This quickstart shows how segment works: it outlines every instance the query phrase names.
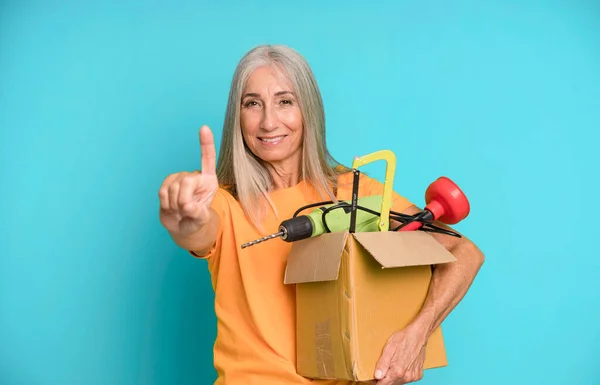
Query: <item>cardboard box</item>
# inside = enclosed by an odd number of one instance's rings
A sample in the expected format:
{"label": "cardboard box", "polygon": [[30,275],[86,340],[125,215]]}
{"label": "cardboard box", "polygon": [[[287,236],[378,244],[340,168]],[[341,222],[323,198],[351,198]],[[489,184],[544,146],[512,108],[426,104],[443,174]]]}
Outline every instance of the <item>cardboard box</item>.
{"label": "cardboard box", "polygon": [[[285,277],[285,284],[296,284],[297,300],[297,370],[300,375],[310,378],[368,381],[373,379],[375,368],[387,339],[395,332],[407,325],[419,312],[426,297],[432,273],[431,265],[453,262],[456,258],[428,233],[421,231],[393,232],[360,232],[350,233],[346,231],[322,234],[316,237],[294,242],[289,256]],[[437,328],[429,340],[424,368],[428,369],[448,365],[441,328]]]}

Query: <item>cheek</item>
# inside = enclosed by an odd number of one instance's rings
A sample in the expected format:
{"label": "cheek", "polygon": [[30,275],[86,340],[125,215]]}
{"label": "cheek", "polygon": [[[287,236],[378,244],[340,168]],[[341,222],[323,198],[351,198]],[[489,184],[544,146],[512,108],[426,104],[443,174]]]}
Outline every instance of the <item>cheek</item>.
{"label": "cheek", "polygon": [[257,133],[259,125],[259,122],[253,114],[249,113],[241,113],[240,116],[240,123],[243,135],[246,138],[253,135]]}
{"label": "cheek", "polygon": [[302,117],[299,110],[291,110],[290,111],[286,111],[280,116],[280,120],[285,123],[286,126],[291,130],[295,132],[301,133],[302,128],[303,124]]}

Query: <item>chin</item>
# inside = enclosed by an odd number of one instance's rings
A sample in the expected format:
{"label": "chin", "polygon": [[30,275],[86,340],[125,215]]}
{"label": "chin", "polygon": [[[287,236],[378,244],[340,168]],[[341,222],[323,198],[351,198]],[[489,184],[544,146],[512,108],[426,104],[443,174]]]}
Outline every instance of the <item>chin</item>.
{"label": "chin", "polygon": [[266,162],[280,162],[285,160],[291,157],[291,153],[287,152],[283,154],[279,153],[267,152],[260,152],[256,154],[260,159]]}
{"label": "chin", "polygon": [[296,158],[297,154],[298,154],[298,150],[295,151],[290,149],[280,149],[274,150],[265,150],[253,151],[254,154],[263,161],[270,163],[279,163],[288,161],[292,159]]}

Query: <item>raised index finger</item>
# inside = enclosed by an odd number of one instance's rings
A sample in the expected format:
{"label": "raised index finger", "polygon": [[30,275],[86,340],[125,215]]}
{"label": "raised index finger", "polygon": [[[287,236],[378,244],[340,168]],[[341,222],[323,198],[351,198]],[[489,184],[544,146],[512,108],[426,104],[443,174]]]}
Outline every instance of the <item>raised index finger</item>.
{"label": "raised index finger", "polygon": [[214,175],[216,172],[216,152],[214,142],[214,138],[212,133],[208,126],[202,126],[199,133],[199,136],[201,148],[201,165],[203,174],[209,174]]}

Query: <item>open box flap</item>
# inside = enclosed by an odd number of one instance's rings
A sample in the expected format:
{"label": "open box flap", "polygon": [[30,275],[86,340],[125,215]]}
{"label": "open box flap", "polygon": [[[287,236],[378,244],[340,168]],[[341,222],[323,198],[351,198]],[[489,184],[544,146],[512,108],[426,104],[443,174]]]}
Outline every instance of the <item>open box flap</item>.
{"label": "open box flap", "polygon": [[452,262],[456,259],[449,251],[429,234],[422,231],[412,231],[400,232],[388,231],[386,232],[367,232],[353,233],[354,238],[363,246],[382,267],[387,268],[438,264]]}
{"label": "open box flap", "polygon": [[337,279],[343,250],[345,246],[348,232],[334,232],[322,234],[316,237],[295,241],[288,256],[288,258],[284,281],[285,284],[293,284],[309,282],[329,281]]}

